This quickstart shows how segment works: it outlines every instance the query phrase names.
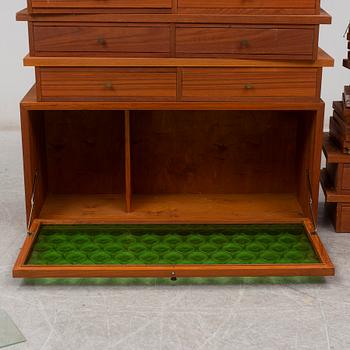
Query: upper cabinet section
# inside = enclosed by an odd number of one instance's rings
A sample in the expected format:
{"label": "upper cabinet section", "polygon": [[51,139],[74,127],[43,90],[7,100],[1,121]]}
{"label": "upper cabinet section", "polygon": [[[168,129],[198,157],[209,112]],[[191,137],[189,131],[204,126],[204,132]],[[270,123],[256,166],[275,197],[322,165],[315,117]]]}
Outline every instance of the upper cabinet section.
{"label": "upper cabinet section", "polygon": [[99,10],[102,12],[149,12],[157,13],[168,12],[176,13],[223,14],[251,13],[266,14],[318,14],[320,10],[320,0],[28,0],[28,7],[31,13],[49,12],[62,13],[71,11],[88,12]]}

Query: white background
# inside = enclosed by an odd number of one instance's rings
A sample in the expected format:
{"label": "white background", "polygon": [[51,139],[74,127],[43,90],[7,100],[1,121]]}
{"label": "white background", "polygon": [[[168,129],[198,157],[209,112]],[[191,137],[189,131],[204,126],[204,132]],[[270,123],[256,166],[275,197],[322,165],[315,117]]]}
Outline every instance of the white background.
{"label": "white background", "polygon": [[[20,100],[34,82],[34,69],[29,67],[26,68],[22,67],[22,59],[28,51],[27,26],[25,22],[15,22],[15,13],[26,6],[26,0],[2,0],[4,3],[0,12],[0,57],[1,61],[0,68],[0,129],[15,129],[19,127],[19,120],[18,105]],[[322,7],[333,16],[333,25],[321,25],[320,42],[320,46],[323,48],[335,58],[335,67],[324,69],[323,82],[322,97],[325,101],[327,106],[325,118],[325,129],[328,129],[328,122],[331,111],[331,107],[332,101],[340,99],[344,84],[350,84],[350,71],[342,67],[342,61],[346,54],[346,41],[343,37],[347,24],[350,19],[350,0],[322,0]]]}

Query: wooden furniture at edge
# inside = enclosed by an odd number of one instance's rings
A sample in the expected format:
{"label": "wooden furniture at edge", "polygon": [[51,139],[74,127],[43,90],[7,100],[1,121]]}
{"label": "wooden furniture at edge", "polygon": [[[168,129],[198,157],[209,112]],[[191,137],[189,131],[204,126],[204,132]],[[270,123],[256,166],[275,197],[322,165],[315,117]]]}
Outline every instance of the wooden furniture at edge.
{"label": "wooden furniture at edge", "polygon": [[[318,47],[319,24],[330,23],[330,16],[321,9],[318,0],[253,1],[231,0],[212,1],[200,0],[78,0],[31,0],[27,9],[17,13],[17,20],[28,21],[30,52],[23,63],[36,69],[36,84],[21,102],[21,112],[28,233],[14,268],[14,277],[132,277],[149,276],[168,277],[227,276],[333,275],[334,268],[316,232],[312,218],[316,217],[320,169],[324,105],[320,98],[322,67],[333,66],[333,60]],[[41,224],[58,223],[231,223],[303,223],[320,260],[319,264],[245,265],[70,266],[29,266],[25,264]],[[34,188],[35,206],[30,205]],[[310,197],[314,204],[310,210]]]}
{"label": "wooden furniture at edge", "polygon": [[[326,168],[322,170],[321,183],[325,195],[326,205],[336,232],[350,232],[350,139],[350,87],[345,85],[342,101],[335,101],[333,104],[333,115],[330,119],[330,132],[325,134],[324,139],[323,150],[327,161]],[[344,67],[349,68],[349,59],[344,59]],[[350,40],[350,34],[348,31],[347,36],[348,41]],[[348,49],[350,48],[348,43]]]}

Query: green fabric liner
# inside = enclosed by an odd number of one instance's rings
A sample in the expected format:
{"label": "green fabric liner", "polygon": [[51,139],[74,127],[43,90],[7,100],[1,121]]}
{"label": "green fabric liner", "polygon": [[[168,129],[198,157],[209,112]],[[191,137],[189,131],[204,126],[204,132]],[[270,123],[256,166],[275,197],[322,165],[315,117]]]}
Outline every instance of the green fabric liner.
{"label": "green fabric liner", "polygon": [[278,224],[265,225],[156,225],[43,225],[40,229],[26,265],[131,265],[194,264],[303,264],[321,263],[313,248],[303,225],[299,224],[282,225]]}

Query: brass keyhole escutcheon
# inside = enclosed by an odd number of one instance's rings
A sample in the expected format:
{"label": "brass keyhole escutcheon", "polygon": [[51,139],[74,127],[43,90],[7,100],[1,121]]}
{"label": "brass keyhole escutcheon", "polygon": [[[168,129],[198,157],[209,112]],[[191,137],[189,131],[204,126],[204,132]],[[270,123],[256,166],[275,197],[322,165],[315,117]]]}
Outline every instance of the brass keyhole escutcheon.
{"label": "brass keyhole escutcheon", "polygon": [[113,90],[113,84],[110,82],[106,82],[108,83],[104,83],[104,88],[107,90]]}
{"label": "brass keyhole escutcheon", "polygon": [[104,37],[99,37],[97,40],[98,44],[102,46],[105,46],[106,45],[106,41]]}
{"label": "brass keyhole escutcheon", "polygon": [[248,48],[249,46],[249,41],[246,39],[242,39],[244,40],[241,40],[240,44],[242,48]]}
{"label": "brass keyhole escutcheon", "polygon": [[244,89],[247,90],[252,90],[254,88],[253,84],[247,83],[249,84],[245,84]]}

